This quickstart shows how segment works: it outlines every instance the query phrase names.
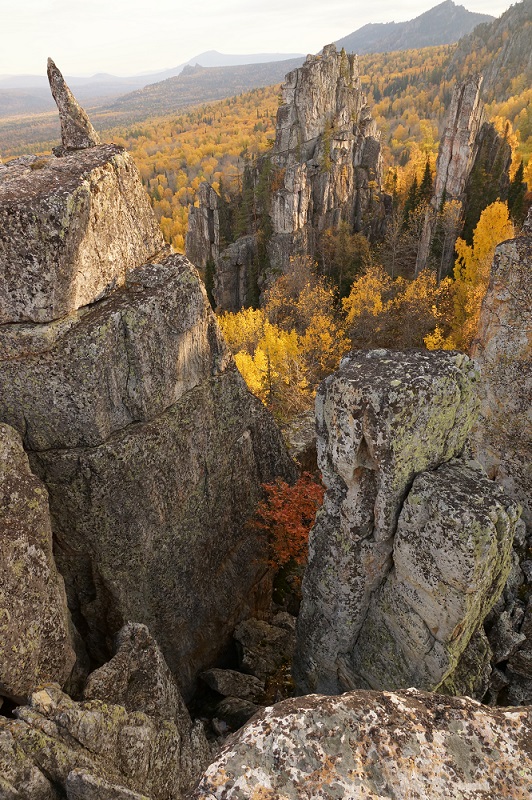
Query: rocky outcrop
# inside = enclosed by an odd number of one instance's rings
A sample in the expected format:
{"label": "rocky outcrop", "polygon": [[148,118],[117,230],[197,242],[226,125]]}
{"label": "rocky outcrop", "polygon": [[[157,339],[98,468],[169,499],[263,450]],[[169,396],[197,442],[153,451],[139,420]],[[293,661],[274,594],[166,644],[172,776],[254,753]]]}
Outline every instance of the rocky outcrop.
{"label": "rocky outcrop", "polygon": [[0,259],[4,267],[0,287],[0,324],[33,322],[44,323],[59,319],[108,294],[124,283],[127,271],[144,263],[164,249],[164,241],[133,163],[123,148],[113,145],[102,145],[58,158],[54,157],[13,159],[0,176]]}
{"label": "rocky outcrop", "polygon": [[466,355],[447,353],[372,351],[344,357],[339,371],[322,382],[317,395],[318,462],[327,492],[309,541],[309,563],[303,584],[303,597],[298,624],[294,672],[300,692],[336,693],[355,688],[406,688],[414,683],[426,689],[434,689],[452,673],[469,641],[501,593],[511,568],[511,549],[519,509],[475,468],[459,457],[477,416],[476,371]]}
{"label": "rocky outcrop", "polygon": [[0,796],[7,798],[31,798],[35,800],[56,800],[65,796],[71,800],[139,800],[147,797],[151,800],[179,800],[190,787],[202,765],[191,761],[190,741],[172,721],[152,717],[140,712],[129,712],[121,706],[95,700],[81,703],[74,702],[54,685],[49,685],[32,694],[29,706],[17,708],[15,721],[0,717]]}
{"label": "rocky outcrop", "polygon": [[92,147],[100,144],[100,140],[85,111],[79,105],[66,84],[61,73],[50,57],[47,64],[47,73],[51,91],[59,111],[63,149],[68,150],[78,150]]}
{"label": "rocky outcrop", "polygon": [[532,211],[521,235],[498,246],[493,260],[489,285],[483,302],[478,336],[473,344],[472,353],[482,371],[481,413],[473,432],[472,443],[475,454],[493,480],[503,486],[508,495],[522,506],[527,535],[517,542],[512,579],[488,620],[487,631],[496,662],[496,670],[492,678],[491,696],[495,700],[518,704],[532,704],[532,563],[530,559],[532,544],[532,508],[530,494],[532,483],[532,361],[532,297],[529,274],[532,257]]}
{"label": "rocky outcrop", "polygon": [[97,145],[39,161],[31,157],[11,162],[0,178],[1,255],[6,275],[0,289],[1,326],[0,337],[0,421],[9,422],[21,434],[33,468],[45,482],[49,493],[56,563],[64,578],[71,613],[94,665],[105,663],[113,651],[113,637],[128,620],[145,624],[156,638],[180,687],[189,696],[197,673],[210,666],[230,643],[234,627],[247,616],[262,613],[269,604],[270,578],[265,534],[245,528],[262,494],[261,484],[282,475],[291,480],[294,470],[276,426],[263,405],[248,392],[222,338],[196,269],[182,256],[168,254],[136,170],[122,150],[114,145]]}
{"label": "rocky outcrop", "polygon": [[[481,99],[482,76],[477,77],[455,86],[445,127],[439,146],[434,191],[426,216],[417,257],[416,272],[422,271],[431,261],[434,238],[437,237],[438,256],[436,263],[438,274],[443,278],[453,266],[455,240],[462,229],[465,209],[467,228],[469,235],[477,223],[482,209],[499,196],[504,196],[508,188],[508,171],[511,160],[511,149],[507,142],[498,134],[493,124],[487,122],[484,105]],[[479,183],[481,174],[484,180],[489,175],[492,200],[486,195],[484,186]],[[454,200],[455,208],[442,217],[443,205]]]}
{"label": "rocky outcrop", "polygon": [[191,262],[200,269],[205,269],[210,261],[213,265],[218,257],[220,249],[220,232],[218,203],[219,197],[210,184],[202,182],[198,188],[196,200],[198,205],[189,206],[188,225],[186,237],[186,253]]}
{"label": "rocky outcrop", "polygon": [[52,535],[47,492],[43,484],[31,471],[18,434],[6,425],[0,423],[0,537],[2,544],[0,558],[0,695],[23,703],[40,682],[55,681],[63,685],[69,678],[75,659],[63,581],[57,571],[52,554]]}
{"label": "rocky outcrop", "polygon": [[320,233],[329,227],[336,228],[343,220],[351,230],[372,234],[382,225],[383,210],[381,199],[382,162],[380,148],[380,136],[361,87],[356,56],[336,51],[335,45],[329,45],[317,56],[309,55],[303,66],[288,74],[283,89],[283,102],[278,111],[275,143],[270,153],[245,172],[242,205],[249,204],[249,196],[255,198],[246,216],[251,220],[249,230],[216,257],[216,248],[220,238],[216,196],[212,189],[200,187],[198,208],[190,208],[187,256],[198,254],[202,264],[211,256],[215,263],[214,292],[217,308],[232,311],[257,302],[259,293],[272,274],[287,269],[292,255],[315,255]]}
{"label": "rocky outcrop", "polygon": [[335,45],[327,45],[320,56],[309,56],[302,67],[288,74],[282,89],[283,103],[278,110],[275,143],[271,158],[274,174],[270,213],[272,226],[269,253],[272,267],[285,269],[292,255],[314,253],[319,233],[329,227],[337,227],[340,221],[345,221],[352,230],[370,232],[370,217],[378,212],[377,196],[380,190],[382,171],[379,134],[361,87],[356,56],[336,51]]}
{"label": "rocky outcrop", "polygon": [[313,696],[288,700],[266,709],[231,739],[208,769],[191,797],[197,800],[267,798],[292,798],[296,800],[314,797],[363,798],[430,798],[436,800],[511,797],[515,800],[528,800],[532,783],[532,723],[530,709],[489,709],[468,698],[449,698],[410,690],[402,693],[354,692],[337,697]]}
{"label": "rocky outcrop", "polygon": [[496,249],[491,270],[490,281],[482,307],[478,334],[472,349],[472,355],[481,368],[483,393],[479,423],[475,430],[474,441],[475,453],[491,477],[503,486],[523,507],[523,517],[532,532],[532,510],[530,494],[532,483],[532,293],[530,285],[530,265],[532,261],[532,212],[530,212],[521,235],[501,244]]}
{"label": "rocky outcrop", "polygon": [[[392,551],[393,567],[379,592],[373,597],[353,654],[353,671],[371,687],[414,687],[430,690],[439,686],[444,678],[453,672],[472,637],[502,592],[510,570],[513,536],[517,510],[479,468],[456,459],[439,467],[433,472],[423,472],[415,478],[399,516]],[[470,671],[472,679],[479,673],[477,668]]]}

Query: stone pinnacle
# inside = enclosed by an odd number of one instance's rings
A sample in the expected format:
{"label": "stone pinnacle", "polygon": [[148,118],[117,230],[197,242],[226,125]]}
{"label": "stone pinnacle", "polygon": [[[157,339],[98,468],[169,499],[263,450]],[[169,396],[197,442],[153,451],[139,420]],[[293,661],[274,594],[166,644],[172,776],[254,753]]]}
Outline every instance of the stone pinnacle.
{"label": "stone pinnacle", "polygon": [[63,148],[70,150],[86,149],[100,144],[100,139],[83,108],[79,105],[66,83],[61,73],[50,57],[47,63],[47,72],[52,94],[59,110]]}

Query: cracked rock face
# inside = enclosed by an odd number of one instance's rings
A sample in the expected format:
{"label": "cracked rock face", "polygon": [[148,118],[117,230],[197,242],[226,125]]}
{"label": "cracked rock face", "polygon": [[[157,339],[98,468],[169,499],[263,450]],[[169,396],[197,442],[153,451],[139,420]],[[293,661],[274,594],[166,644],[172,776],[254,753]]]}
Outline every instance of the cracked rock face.
{"label": "cracked rock face", "polygon": [[15,721],[0,717],[0,796],[7,798],[27,797],[33,800],[57,800],[65,795],[73,800],[99,800],[106,798],[133,800],[148,796],[152,800],[179,800],[190,786],[191,773],[190,742],[174,722],[151,717],[141,712],[129,712],[121,706],[94,700],[77,704],[55,686],[48,685],[33,694],[29,706],[17,708]]}
{"label": "cracked rock face", "polygon": [[482,307],[478,334],[472,349],[472,355],[481,368],[483,392],[480,417],[474,433],[473,446],[477,457],[485,467],[489,475],[504,487],[523,507],[523,518],[532,533],[532,510],[530,494],[532,483],[532,293],[530,285],[530,265],[532,261],[532,211],[529,216],[522,235],[499,245],[496,249],[492,265],[489,285]]}
{"label": "cracked rock face", "polygon": [[12,161],[0,177],[0,256],[4,269],[0,290],[0,421],[11,423],[23,438],[33,468],[46,484],[50,498],[55,560],[64,579],[73,620],[94,665],[104,664],[113,652],[113,638],[127,621],[148,625],[185,695],[191,694],[197,674],[212,664],[230,643],[234,627],[244,618],[262,613],[269,605],[271,586],[265,534],[245,527],[263,493],[262,484],[281,476],[290,481],[296,474],[274,420],[261,403],[248,392],[224,342],[195,268],[184,257],[169,253],[135,167],[123,150],[115,145],[98,145],[48,158],[26,157]]}
{"label": "cracked rock face", "polygon": [[123,286],[101,301],[78,311],[52,325],[17,325],[0,327],[0,416],[23,433],[25,446],[32,451],[97,446],[130,423],[148,421],[175,403],[189,390],[223,371],[230,358],[213,316],[206,313],[204,293],[193,266],[183,256],[171,255],[159,264],[144,265],[128,272]]}
{"label": "cracked rock face", "polygon": [[241,730],[230,738],[217,759],[207,770],[191,797],[195,800],[248,800],[254,798],[285,800],[307,800],[318,797],[352,800],[356,798],[430,800],[494,798],[499,797],[528,800],[532,791],[532,721],[530,709],[490,709],[468,698],[451,698],[409,690],[401,693],[354,692],[337,697],[312,696],[288,700],[266,709]]}
{"label": "cracked rock face", "polygon": [[70,675],[75,659],[63,581],[56,568],[52,553],[52,536],[47,491],[42,483],[31,471],[18,434],[7,425],[0,424],[0,539],[2,544],[0,559],[0,694],[18,702],[24,702],[37,684],[44,681],[56,681],[63,685]]}
{"label": "cracked rock face", "polygon": [[[327,491],[309,542],[309,563],[303,584],[303,598],[298,623],[294,671],[299,691],[337,693],[354,688],[407,688],[415,679],[421,687],[433,689],[452,671],[469,640],[501,592],[511,567],[510,552],[519,511],[482,475],[462,461],[440,466],[461,454],[478,412],[476,385],[479,376],[467,355],[444,352],[394,352],[382,350],[354,353],[343,359],[339,371],[325,380],[319,388],[316,401],[319,464]],[[440,604],[451,609],[442,616]]]}
{"label": "cracked rock face", "polygon": [[128,270],[147,261],[165,248],[163,238],[136,169],[127,153],[117,145],[103,145],[57,157],[14,159],[0,174],[0,260],[3,265],[3,279],[0,284],[0,324],[32,322],[44,323],[59,319],[108,294],[116,287],[123,284]]}

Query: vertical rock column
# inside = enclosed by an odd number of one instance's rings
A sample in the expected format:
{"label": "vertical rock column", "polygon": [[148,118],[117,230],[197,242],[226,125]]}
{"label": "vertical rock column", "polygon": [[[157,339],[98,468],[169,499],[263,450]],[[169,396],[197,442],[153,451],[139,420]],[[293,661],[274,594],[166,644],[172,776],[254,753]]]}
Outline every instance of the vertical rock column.
{"label": "vertical rock column", "polygon": [[[299,691],[334,694],[353,688],[396,688],[417,682],[425,688],[434,688],[453,670],[470,637],[502,590],[510,568],[510,554],[517,509],[474,468],[458,462],[451,467],[446,464],[461,453],[475,419],[478,406],[475,388],[477,374],[468,356],[443,352],[400,353],[381,350],[353,354],[342,360],[339,371],[322,382],[317,395],[318,462],[327,488],[324,504],[311,534],[309,564],[304,581],[294,670]],[[457,481],[465,484],[457,488],[454,506],[448,497]],[[487,576],[485,560],[492,562]]]}

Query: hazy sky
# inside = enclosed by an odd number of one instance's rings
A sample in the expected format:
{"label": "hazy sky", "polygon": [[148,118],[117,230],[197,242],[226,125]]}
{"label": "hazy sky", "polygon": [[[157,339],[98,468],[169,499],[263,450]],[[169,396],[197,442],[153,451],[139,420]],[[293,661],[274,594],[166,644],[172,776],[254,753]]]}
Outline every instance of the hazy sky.
{"label": "hazy sky", "polygon": [[[291,52],[317,52],[325,44],[342,37],[369,22],[403,21],[414,17],[437,4],[437,0],[374,0],[367,2],[347,0],[191,0],[52,0],[0,0],[0,74],[45,73],[46,58],[49,54],[65,74],[76,75],[110,72],[124,75],[173,67],[206,50],[214,49],[226,53]],[[511,3],[498,0],[463,0],[468,10],[499,16]]]}

